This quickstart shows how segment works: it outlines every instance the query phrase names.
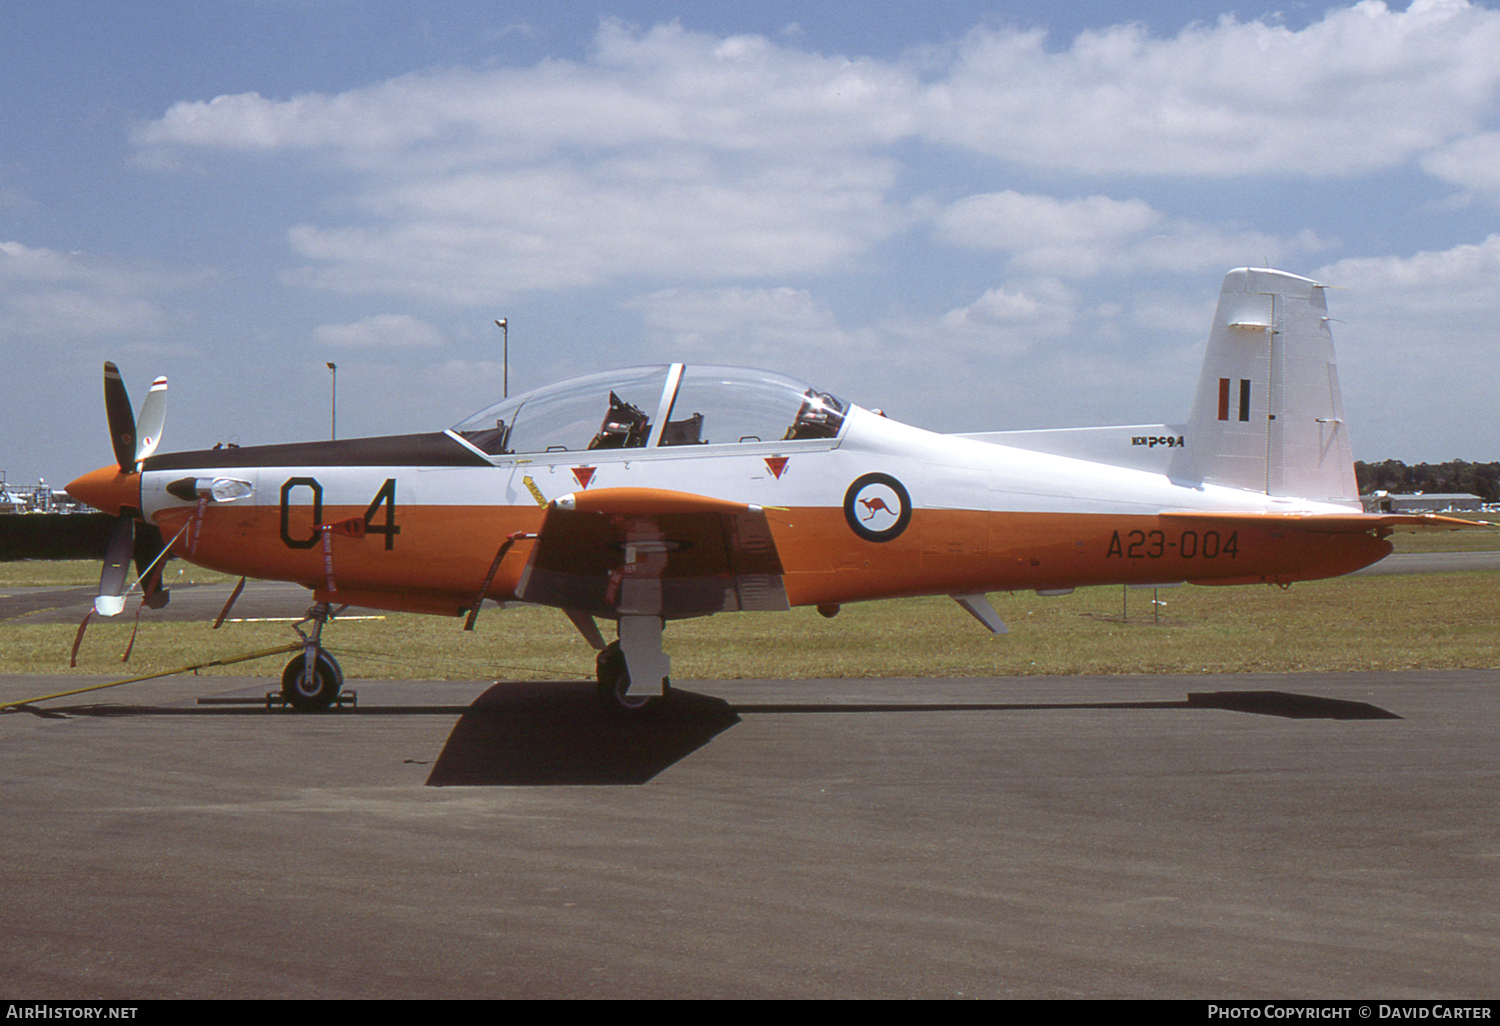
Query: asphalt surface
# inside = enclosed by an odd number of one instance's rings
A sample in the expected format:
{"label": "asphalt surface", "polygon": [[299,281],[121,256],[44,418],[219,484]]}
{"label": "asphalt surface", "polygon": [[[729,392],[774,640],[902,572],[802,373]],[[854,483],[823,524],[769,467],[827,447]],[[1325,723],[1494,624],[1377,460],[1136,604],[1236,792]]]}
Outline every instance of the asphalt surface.
{"label": "asphalt surface", "polygon": [[1355,573],[1354,575],[1371,575],[1490,571],[1500,570],[1500,551],[1479,551],[1475,552],[1429,553],[1393,553],[1378,562]]}
{"label": "asphalt surface", "polygon": [[[843,997],[1494,998],[1500,990],[1500,670],[1401,673],[856,681],[682,681],[663,716],[634,723],[609,718],[581,683],[350,681],[358,704],[315,716],[266,707],[270,679],[182,677],[51,701],[0,716],[0,966],[6,995],[22,998],[525,997]],[[78,622],[94,589],[5,589],[0,622]],[[252,584],[234,605],[233,617],[300,618],[310,600],[297,586]],[[142,618],[213,619],[231,588],[175,588],[171,605]],[[1389,558],[1367,573],[1496,568],[1496,553]],[[0,677],[0,702],[83,686],[87,677]]]}
{"label": "asphalt surface", "polygon": [[[1500,670],[1330,675],[684,682],[659,719],[622,723],[603,715],[581,683],[353,682],[358,706],[313,716],[265,709],[267,684],[228,678],[175,678],[0,714],[0,973],[14,998],[497,997],[839,997],[1492,998],[1500,988]],[[0,701],[78,685],[79,678],[0,677]]]}

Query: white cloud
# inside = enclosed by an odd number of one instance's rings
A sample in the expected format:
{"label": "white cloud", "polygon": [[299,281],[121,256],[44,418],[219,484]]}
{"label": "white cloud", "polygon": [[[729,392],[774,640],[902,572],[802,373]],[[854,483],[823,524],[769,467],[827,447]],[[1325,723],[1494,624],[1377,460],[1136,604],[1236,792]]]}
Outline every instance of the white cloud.
{"label": "white cloud", "polygon": [[1010,267],[1017,272],[1079,278],[1105,273],[1180,272],[1202,271],[1265,261],[1280,261],[1291,255],[1324,250],[1329,246],[1308,230],[1288,239],[1278,239],[1259,232],[1222,229],[1180,218],[1170,218],[1139,199],[1121,201],[1098,195],[1072,200],[1007,191],[966,197],[940,212],[934,220],[940,237],[952,244],[1011,253]]}
{"label": "white cloud", "polygon": [[1045,33],[978,28],[962,43],[951,70],[928,94],[927,137],[1026,166],[1086,173],[1132,173],[1173,176],[1311,175],[1341,177],[1399,164],[1484,124],[1500,84],[1500,14],[1459,0],[1415,0],[1405,12],[1366,0],[1295,32],[1276,25],[1223,18],[1214,25],[1191,25],[1169,40],[1152,38],[1138,24],[1082,33],[1065,50],[1048,50]]}
{"label": "white cloud", "polygon": [[626,305],[641,315],[651,351],[665,359],[766,367],[806,380],[862,405],[886,408],[892,415],[927,427],[977,429],[993,423],[971,408],[975,400],[1009,393],[1012,361],[1041,342],[1054,337],[1071,315],[1075,295],[1058,283],[1034,283],[1024,288],[991,290],[972,304],[938,317],[893,317],[860,329],[843,326],[836,314],[808,291],[794,288],[668,289],[634,298]]}
{"label": "white cloud", "polygon": [[289,233],[294,251],[315,262],[294,273],[293,280],[348,292],[384,291],[479,305],[518,291],[589,286],[619,278],[646,276],[683,279],[748,278],[822,271],[845,262],[894,230],[898,217],[883,200],[895,170],[884,160],[828,166],[804,162],[782,168],[719,164],[698,154],[665,153],[580,168],[563,163],[506,172],[479,172],[372,189],[360,202],[377,215],[378,225],[332,228],[301,224]]}
{"label": "white cloud", "polygon": [[1500,133],[1489,132],[1467,136],[1425,156],[1421,162],[1423,169],[1435,177],[1463,188],[1486,195],[1492,202],[1500,200]]}
{"label": "white cloud", "polygon": [[[1091,174],[1126,173],[1170,177],[1349,176],[1421,159],[1432,174],[1465,181],[1487,175],[1482,129],[1500,87],[1500,14],[1459,0],[1417,0],[1404,12],[1368,0],[1330,13],[1300,31],[1228,18],[1159,39],[1132,25],[1085,32],[1058,49],[1041,32],[979,27],[941,57],[894,61],[827,56],[798,49],[794,37],[714,36],[668,24],[642,31],[606,20],[586,60],[544,60],[531,67],[413,73],[344,92],[273,99],[251,93],[178,103],[134,132],[136,146],[164,167],[191,150],[305,155],[347,194],[328,202],[329,217],[294,226],[286,237],[303,266],[284,272],[286,281],[349,293],[392,293],[472,306],[507,294],[646,280],[667,284],[753,284],[845,269],[909,226],[928,200],[900,196],[907,171],[949,163],[957,150],[981,154],[998,165]],[[1015,273],[1069,277],[1134,270],[1191,271],[1315,252],[1329,245],[1310,231],[1288,237],[1168,215],[1137,199],[1062,199],[999,191],[958,201],[940,216],[938,238],[949,244],[1006,251]]]}
{"label": "white cloud", "polygon": [[0,334],[63,343],[85,339],[151,335],[163,331],[175,317],[161,304],[160,295],[200,282],[204,275],[177,275],[158,269],[32,247],[17,242],[0,242]]}
{"label": "white cloud", "polygon": [[840,326],[835,315],[805,290],[779,286],[775,288],[671,289],[636,297],[624,305],[640,314],[653,350],[670,354],[672,359],[690,362],[762,366],[801,376],[819,377],[843,368],[850,358],[866,359],[875,340],[869,333],[849,331]]}
{"label": "white cloud", "polygon": [[977,345],[993,355],[1013,355],[1026,351],[1042,340],[1061,338],[1068,334],[1077,314],[1078,294],[1056,279],[1039,279],[991,288],[971,304],[948,311],[939,322],[951,342],[960,339],[969,347]]}
{"label": "white cloud", "polygon": [[1489,334],[1494,332],[1492,312],[1500,307],[1500,235],[1490,235],[1481,243],[1460,245],[1444,251],[1424,251],[1409,257],[1392,256],[1348,258],[1319,268],[1312,277],[1336,287],[1368,309],[1379,311],[1383,317],[1398,316],[1428,318],[1437,313],[1449,317],[1477,318],[1470,325]]}
{"label": "white cloud", "polygon": [[[1357,458],[1442,460],[1458,456],[1487,459],[1500,441],[1495,414],[1494,385],[1500,378],[1500,349],[1495,344],[1496,311],[1500,309],[1500,235],[1491,235],[1480,243],[1402,256],[1346,259],[1315,270],[1312,277],[1337,287],[1329,292],[1345,400],[1352,426]],[[1361,437],[1375,441],[1361,446]]]}
{"label": "white cloud", "polygon": [[938,229],[949,241],[974,247],[1011,250],[1095,245],[1125,236],[1135,236],[1160,224],[1164,217],[1141,200],[1118,201],[1098,195],[1072,201],[1008,191],[968,197],[952,205],[938,217]]}
{"label": "white cloud", "polygon": [[399,314],[384,314],[370,317],[354,323],[321,325],[313,331],[314,340],[320,344],[353,348],[433,346],[441,345],[444,340],[443,334],[430,324],[409,315]]}
{"label": "white cloud", "polygon": [[90,273],[82,265],[77,257],[46,249],[28,247],[20,242],[0,242],[0,285],[12,286],[17,284],[54,283],[76,280]]}
{"label": "white cloud", "polygon": [[348,166],[374,166],[393,154],[421,154],[429,171],[492,163],[519,163],[567,146],[596,152],[631,146],[690,145],[728,153],[781,152],[790,146],[827,151],[898,139],[912,131],[912,78],[900,67],[875,61],[825,57],[778,46],[761,37],[743,36],[722,39],[668,24],[642,32],[610,20],[602,23],[588,62],[545,61],[532,68],[412,74],[336,95],[309,94],[282,101],[251,93],[174,104],[161,119],[137,126],[132,138],[140,148],[194,146],[256,151],[299,149],[327,152]]}
{"label": "white cloud", "polygon": [[135,142],[145,148],[207,147],[244,151],[303,151],[363,176],[352,199],[341,204],[366,215],[353,224],[299,224],[288,235],[295,253],[314,262],[288,275],[290,281],[350,292],[395,292],[472,305],[518,290],[570,288],[641,275],[692,280],[780,276],[834,268],[896,230],[904,215],[889,199],[899,168],[872,148],[905,132],[910,106],[892,102],[905,89],[903,73],[889,67],[802,54],[751,36],[717,39],[665,25],[641,34],[606,22],[587,65],[553,60],[529,69],[411,75],[334,96],[311,95],[280,102],[249,94],[174,105],[161,120],[137,128]]}
{"label": "white cloud", "polygon": [[827,388],[844,389],[855,402],[885,407],[892,416],[938,431],[972,431],[1170,421],[1184,417],[1196,377],[1213,305],[1211,297],[1193,309],[1172,309],[1170,318],[1160,318],[1162,300],[1144,300],[1127,309],[1118,303],[1091,303],[1088,295],[1057,279],[1023,277],[987,289],[973,301],[936,317],[890,318],[865,338],[842,374],[827,377]]}

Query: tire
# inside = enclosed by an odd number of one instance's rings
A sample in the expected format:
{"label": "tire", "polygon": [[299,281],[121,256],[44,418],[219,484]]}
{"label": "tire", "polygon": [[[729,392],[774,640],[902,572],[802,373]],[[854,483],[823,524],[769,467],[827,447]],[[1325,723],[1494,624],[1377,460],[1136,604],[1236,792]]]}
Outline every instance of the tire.
{"label": "tire", "polygon": [[596,664],[597,679],[596,696],[603,707],[612,714],[629,717],[644,716],[655,712],[664,704],[666,696],[629,695],[628,691],[631,681],[625,659],[618,640],[607,646],[598,656]]}
{"label": "tire", "polygon": [[305,664],[305,653],[298,655],[288,663],[282,674],[282,696],[296,711],[309,712],[325,710],[336,701],[343,685],[343,675],[338,663],[325,651],[318,649],[315,670],[310,691],[304,686],[308,683],[303,680],[303,671]]}

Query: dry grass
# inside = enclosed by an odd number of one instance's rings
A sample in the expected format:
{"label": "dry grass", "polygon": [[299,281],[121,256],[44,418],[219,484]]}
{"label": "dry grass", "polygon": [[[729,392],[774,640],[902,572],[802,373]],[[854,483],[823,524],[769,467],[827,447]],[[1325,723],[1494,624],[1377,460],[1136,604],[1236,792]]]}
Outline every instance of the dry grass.
{"label": "dry grass", "polygon": [[[832,621],[807,608],[779,614],[738,614],[674,623],[667,634],[675,678],[952,676],[1045,674],[1219,672],[1487,667],[1500,665],[1500,585],[1493,572],[1348,578],[1300,584],[1286,591],[1265,587],[1162,589],[1159,623],[1153,616],[1152,591],[1095,588],[1056,598],[1001,593],[990,597],[1012,633],[994,638],[947,598],[917,599],[848,606]],[[591,673],[593,654],[561,614],[548,608],[486,610],[473,633],[464,633],[458,620],[395,614],[379,621],[336,621],[324,636],[350,677],[435,678],[579,678]],[[285,624],[232,624],[215,633],[206,623],[142,625],[129,668],[118,661],[130,637],[130,623],[92,623],[80,652],[78,673],[130,676],[282,645],[295,639]],[[5,625],[0,673],[66,673],[73,626]],[[283,659],[213,669],[215,673],[274,678]]]}
{"label": "dry grass", "polygon": [[[99,582],[100,563],[89,561],[64,561],[24,560],[13,562],[0,562],[0,594],[7,587],[58,587],[97,586]],[[174,559],[169,562],[165,575],[168,586],[187,583],[204,584],[233,582],[236,578]]]}
{"label": "dry grass", "polygon": [[[1493,530],[1469,529],[1458,531],[1399,533],[1391,537],[1396,552],[1443,552],[1492,551],[1500,548],[1500,526]],[[1474,520],[1500,525],[1500,514],[1490,513],[1458,513],[1452,515],[1464,520]]]}
{"label": "dry grass", "polygon": [[1425,576],[1356,578],[1299,585],[1287,591],[1267,587],[1163,589],[1159,622],[1153,616],[1151,591],[1098,588],[1050,599],[1027,594],[991,596],[995,607],[1012,631],[1007,637],[991,637],[948,599],[924,599],[849,607],[832,623],[804,610],[778,620],[772,616],[725,618],[676,626],[673,631],[674,670],[681,676],[783,676],[782,666],[797,665],[795,676],[931,676],[1347,670],[1493,666],[1500,662],[1500,592],[1495,574],[1469,573]]}

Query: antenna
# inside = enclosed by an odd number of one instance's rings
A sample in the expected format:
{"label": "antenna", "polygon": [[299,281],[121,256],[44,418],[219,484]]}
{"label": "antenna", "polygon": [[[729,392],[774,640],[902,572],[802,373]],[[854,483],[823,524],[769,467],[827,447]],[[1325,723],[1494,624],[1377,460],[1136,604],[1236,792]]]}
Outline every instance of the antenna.
{"label": "antenna", "polygon": [[503,336],[503,361],[504,387],[503,398],[508,398],[508,318],[501,318],[493,322],[502,330]]}

